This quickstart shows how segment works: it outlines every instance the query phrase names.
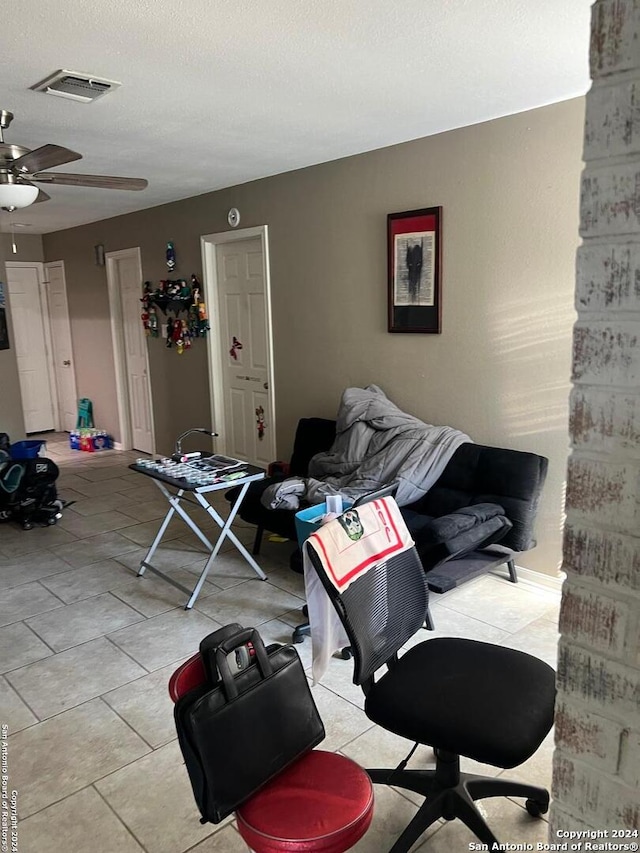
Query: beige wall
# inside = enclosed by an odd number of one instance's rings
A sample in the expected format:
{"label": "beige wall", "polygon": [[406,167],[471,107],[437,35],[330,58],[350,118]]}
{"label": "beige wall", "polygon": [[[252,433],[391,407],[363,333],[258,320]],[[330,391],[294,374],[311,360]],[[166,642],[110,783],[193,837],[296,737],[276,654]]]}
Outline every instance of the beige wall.
{"label": "beige wall", "polygon": [[[93,245],[103,243],[108,251],[140,245],[145,279],[165,278],[164,250],[167,239],[176,242],[179,276],[201,273],[199,236],[227,230],[226,213],[233,205],[241,210],[241,227],[268,224],[270,244],[279,456],[287,456],[298,417],[305,415],[334,416],[344,387],[378,383],[399,406],[434,424],[449,424],[464,430],[477,442],[533,451],[550,457],[550,471],[538,523],[539,547],[520,564],[554,575],[560,563],[561,506],[568,448],[567,425],[574,276],[584,103],[579,99],[271,178],[44,237],[45,257],[66,262],[79,394],[93,398],[99,424],[118,434],[104,269],[93,264]],[[386,314],[386,214],[435,205],[443,206],[443,334],[388,334]],[[191,425],[210,423],[205,348],[200,340],[182,358],[154,339],[149,342],[158,451],[168,451],[177,432]]]}
{"label": "beige wall", "polygon": [[[7,432],[13,441],[17,441],[25,437],[24,422],[16,358],[15,343],[11,318],[10,303],[6,286],[5,294],[10,343],[10,349],[0,351],[0,432]],[[12,252],[10,235],[0,233],[0,280],[6,284],[6,274],[5,261],[43,261],[43,248],[41,236],[17,234],[16,239],[17,255]],[[1,215],[6,221],[6,214]]]}

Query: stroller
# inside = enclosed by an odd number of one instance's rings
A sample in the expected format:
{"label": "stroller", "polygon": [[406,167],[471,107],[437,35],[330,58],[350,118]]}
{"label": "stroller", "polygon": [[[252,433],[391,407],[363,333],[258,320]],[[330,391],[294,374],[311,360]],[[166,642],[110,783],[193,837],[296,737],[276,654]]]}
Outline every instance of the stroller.
{"label": "stroller", "polygon": [[65,505],[58,497],[55,482],[59,474],[58,466],[51,460],[43,457],[18,459],[13,457],[9,436],[5,433],[0,433],[0,522],[14,521],[20,524],[24,530],[32,529],[34,525],[44,526],[56,524]]}

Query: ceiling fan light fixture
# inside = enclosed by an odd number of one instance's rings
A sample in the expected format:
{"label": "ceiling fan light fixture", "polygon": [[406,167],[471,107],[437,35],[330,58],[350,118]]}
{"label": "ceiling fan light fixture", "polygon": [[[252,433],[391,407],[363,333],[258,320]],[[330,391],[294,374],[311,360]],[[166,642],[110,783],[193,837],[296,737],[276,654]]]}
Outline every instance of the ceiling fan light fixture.
{"label": "ceiling fan light fixture", "polygon": [[27,184],[11,183],[0,183],[0,207],[11,210],[27,207],[34,203],[38,195],[39,191],[38,187]]}

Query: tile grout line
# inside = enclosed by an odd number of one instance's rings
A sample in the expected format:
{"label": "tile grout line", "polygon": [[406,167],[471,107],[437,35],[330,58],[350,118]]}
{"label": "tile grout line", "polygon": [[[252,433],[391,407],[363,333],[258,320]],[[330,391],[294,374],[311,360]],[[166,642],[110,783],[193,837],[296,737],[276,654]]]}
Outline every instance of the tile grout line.
{"label": "tile grout line", "polygon": [[[106,640],[117,650],[128,657],[132,661],[145,670],[146,674],[150,674],[156,670],[149,670],[146,666],[142,664],[138,661],[129,653],[125,650],[120,647],[115,641],[110,638],[110,636],[105,634],[103,637]],[[131,683],[131,681],[127,681],[125,684]],[[132,624],[138,624],[137,622]],[[138,679],[131,679],[136,680]]]}
{"label": "tile grout line", "polygon": [[117,812],[109,802],[102,794],[96,786],[95,781],[86,787],[91,787],[97,794],[120,823],[145,853],[148,853],[148,848],[143,845],[141,840],[137,837],[133,831],[119,815]]}
{"label": "tile grout line", "polygon": [[[36,720],[36,722],[18,731],[23,731],[26,729],[34,727],[43,721],[23,696],[18,689],[9,679],[6,673],[1,676],[6,680],[10,687],[16,694],[18,697],[33,715]],[[14,672],[18,670],[13,670]],[[10,732],[10,737],[12,736]],[[19,732],[14,733],[18,734]]]}
{"label": "tile grout line", "polygon": [[[111,705],[106,698],[107,693],[114,691],[108,691],[96,698],[101,699],[104,703],[128,728],[149,747],[150,752],[145,754],[150,754],[165,745],[167,744],[164,744],[158,747],[155,747],[123,717],[117,709]],[[169,743],[178,738],[177,737],[175,738],[166,742]],[[121,686],[126,686],[133,682],[129,682]],[[116,690],[120,688],[115,688]]]}

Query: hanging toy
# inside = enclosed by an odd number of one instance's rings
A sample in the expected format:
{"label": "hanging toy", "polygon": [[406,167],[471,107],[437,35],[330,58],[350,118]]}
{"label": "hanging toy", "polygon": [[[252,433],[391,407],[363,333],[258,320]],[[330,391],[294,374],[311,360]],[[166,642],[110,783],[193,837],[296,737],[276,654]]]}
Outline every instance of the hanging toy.
{"label": "hanging toy", "polygon": [[155,309],[152,305],[149,309],[149,318],[148,322],[149,326],[149,333],[152,338],[157,338],[159,334],[158,327],[158,319],[157,314]]}
{"label": "hanging toy", "polygon": [[176,318],[173,322],[173,328],[172,332],[173,340],[176,345],[177,350],[179,355],[181,355],[183,351],[184,347],[184,341],[182,337],[182,322]]}
{"label": "hanging toy", "polygon": [[263,440],[265,428],[265,424],[264,409],[261,405],[255,409],[258,436],[259,440]]}
{"label": "hanging toy", "polygon": [[173,341],[173,331],[174,321],[170,316],[167,321],[167,338],[166,347],[171,349]]}
{"label": "hanging toy", "polygon": [[167,268],[169,272],[173,272],[176,267],[176,262],[175,251],[174,247],[173,242],[168,242],[166,250],[166,262]]}
{"label": "hanging toy", "polygon": [[151,282],[147,281],[144,284],[143,295],[140,301],[142,302],[144,310],[149,311],[152,294],[152,289]]}
{"label": "hanging toy", "polygon": [[[237,361],[238,358],[237,351],[243,349],[243,344],[233,335],[232,344],[229,353],[232,358]],[[257,409],[256,412],[257,415]]]}
{"label": "hanging toy", "polygon": [[182,331],[182,324],[180,320],[174,317],[173,324],[173,339],[175,343],[181,337]]}
{"label": "hanging toy", "polygon": [[200,337],[204,337],[210,329],[206,307],[204,302],[200,301],[198,304],[198,315],[199,319],[198,326],[198,333]]}
{"label": "hanging toy", "polygon": [[190,307],[188,313],[188,321],[190,336],[193,337],[199,337],[199,320],[197,304],[193,303]]}
{"label": "hanging toy", "polygon": [[186,320],[182,320],[182,335],[185,349],[190,349],[192,344],[191,341],[191,332],[188,324]]}
{"label": "hanging toy", "polygon": [[141,316],[143,327],[146,336],[150,336],[150,314],[145,306],[142,311]]}

